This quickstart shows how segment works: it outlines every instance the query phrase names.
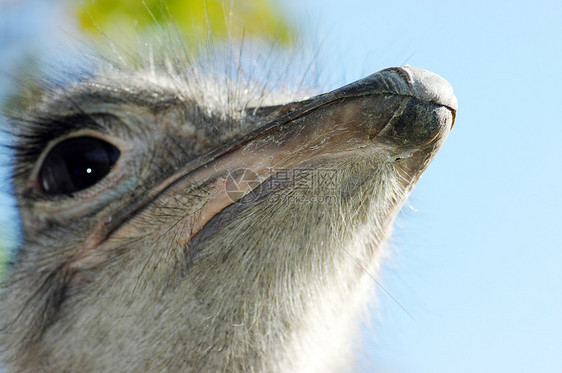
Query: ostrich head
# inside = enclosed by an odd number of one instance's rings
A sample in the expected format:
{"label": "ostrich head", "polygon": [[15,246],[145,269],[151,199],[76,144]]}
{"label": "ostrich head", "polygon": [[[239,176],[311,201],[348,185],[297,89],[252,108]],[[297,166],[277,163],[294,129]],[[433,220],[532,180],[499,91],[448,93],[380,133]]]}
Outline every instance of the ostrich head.
{"label": "ostrich head", "polygon": [[454,121],[457,104],[450,85],[434,73],[408,66],[387,69],[325,94],[289,100],[287,95],[241,77],[241,69],[220,79],[194,63],[167,55],[160,62],[128,67],[99,60],[88,71],[69,72],[66,81],[46,80],[31,95],[14,102],[7,117],[17,137],[13,181],[22,221],[22,241],[11,264],[2,294],[0,346],[5,364],[14,371],[92,372],[107,371],[192,371],[225,372],[336,371],[349,369],[359,315],[370,291],[384,241],[391,232],[391,224],[411,190],[444,141]]}

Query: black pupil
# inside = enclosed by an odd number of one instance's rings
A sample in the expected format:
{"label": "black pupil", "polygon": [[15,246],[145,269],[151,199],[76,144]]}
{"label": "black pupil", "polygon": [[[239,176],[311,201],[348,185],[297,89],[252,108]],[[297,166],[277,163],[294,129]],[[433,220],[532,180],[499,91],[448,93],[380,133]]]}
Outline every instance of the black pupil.
{"label": "black pupil", "polygon": [[92,137],[77,137],[63,141],[54,147],[47,155],[43,163],[39,176],[39,182],[43,192],[51,195],[70,194],[87,188],[92,186],[104,178],[110,171],[116,162],[120,155],[120,151],[113,145],[100,139]]}

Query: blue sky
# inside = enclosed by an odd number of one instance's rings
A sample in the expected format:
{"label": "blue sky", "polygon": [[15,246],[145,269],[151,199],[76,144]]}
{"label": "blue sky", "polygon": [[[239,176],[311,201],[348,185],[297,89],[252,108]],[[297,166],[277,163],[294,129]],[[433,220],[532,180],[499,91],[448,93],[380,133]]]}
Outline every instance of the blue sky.
{"label": "blue sky", "polygon": [[[562,82],[562,2],[545,0],[534,2],[379,1],[287,0],[278,5],[290,15],[302,20],[302,32],[314,34],[320,46],[326,73],[336,81],[349,82],[384,68],[406,63],[434,71],[448,80],[454,87],[459,103],[459,110],[454,128],[442,150],[422,178],[400,217],[392,243],[394,254],[384,265],[383,285],[413,317],[408,316],[391,298],[380,292],[380,305],[374,312],[374,323],[366,336],[370,368],[382,372],[562,372],[562,237],[561,233],[562,123],[559,113]],[[26,4],[38,4],[42,1],[21,1],[21,15],[6,17],[5,8],[0,8],[0,32],[15,31],[26,46],[47,42],[45,31],[48,9],[25,13]],[[0,69],[6,70],[9,50],[3,47],[0,33]],[[1,219],[7,220],[9,202],[0,198]],[[0,89],[5,89],[6,79],[2,77]]]}

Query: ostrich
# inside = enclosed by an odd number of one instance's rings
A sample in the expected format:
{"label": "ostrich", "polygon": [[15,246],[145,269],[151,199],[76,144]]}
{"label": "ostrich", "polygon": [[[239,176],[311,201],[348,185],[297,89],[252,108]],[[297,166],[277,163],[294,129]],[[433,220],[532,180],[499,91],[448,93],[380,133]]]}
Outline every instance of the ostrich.
{"label": "ostrich", "polygon": [[412,188],[444,142],[455,119],[457,103],[451,87],[443,78],[425,70],[409,66],[389,68],[330,92],[308,97],[289,96],[285,90],[268,87],[261,73],[247,74],[241,69],[209,68],[208,60],[177,57],[163,46],[161,52],[138,58],[130,67],[123,58],[97,57],[75,71],[60,71],[66,78],[49,77],[34,83],[17,99],[12,100],[5,117],[16,136],[13,184],[22,220],[22,241],[8,269],[1,295],[0,355],[9,372],[337,372],[351,371],[359,324],[392,223]]}

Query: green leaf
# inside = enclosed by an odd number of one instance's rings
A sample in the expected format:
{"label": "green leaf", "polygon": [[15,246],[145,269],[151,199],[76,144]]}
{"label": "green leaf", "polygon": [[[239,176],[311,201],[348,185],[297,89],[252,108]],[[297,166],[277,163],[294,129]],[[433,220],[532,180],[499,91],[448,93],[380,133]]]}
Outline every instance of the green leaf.
{"label": "green leaf", "polygon": [[273,6],[268,0],[205,0],[144,0],[85,0],[76,10],[79,26],[85,32],[96,35],[105,35],[111,39],[120,42],[134,39],[148,30],[164,26],[171,22],[175,27],[193,40],[198,39],[201,43],[210,32],[214,37],[235,39],[240,39],[249,35],[255,36],[286,45],[290,43],[293,38],[291,28],[288,23]]}

